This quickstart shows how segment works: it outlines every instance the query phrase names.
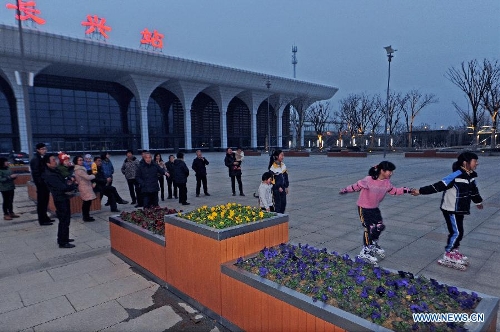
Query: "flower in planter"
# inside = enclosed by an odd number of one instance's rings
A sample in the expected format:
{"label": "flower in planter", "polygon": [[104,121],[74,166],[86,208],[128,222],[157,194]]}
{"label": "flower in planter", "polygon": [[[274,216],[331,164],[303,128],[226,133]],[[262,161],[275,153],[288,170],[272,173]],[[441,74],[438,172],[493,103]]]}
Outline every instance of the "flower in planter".
{"label": "flower in planter", "polygon": [[150,231],[155,234],[158,234],[164,236],[165,233],[164,216],[168,214],[174,214],[178,212],[174,209],[172,209],[157,207],[152,208],[140,209],[131,212],[123,212],[120,214],[120,218],[125,221],[141,226],[141,227]]}
{"label": "flower in planter", "polygon": [[233,203],[226,203],[228,204],[209,207],[205,205],[193,211],[184,214],[180,213],[177,215],[180,217],[194,222],[218,229],[222,229],[234,226],[253,222],[272,217],[277,214],[264,211],[257,207],[245,206],[241,204]]}
{"label": "flower in planter", "polygon": [[412,313],[464,313],[471,314],[481,299],[477,294],[460,291],[454,287],[438,283],[436,280],[414,275],[403,271],[393,272],[371,265],[360,259],[351,260],[348,255],[341,256],[334,252],[329,254],[326,249],[321,250],[305,245],[282,244],[278,246],[261,250],[257,256],[245,260],[239,257],[235,265],[258,276],[265,278],[309,296],[315,301],[321,301],[393,330],[402,331],[420,330],[433,331],[462,330],[464,323],[414,323]]}

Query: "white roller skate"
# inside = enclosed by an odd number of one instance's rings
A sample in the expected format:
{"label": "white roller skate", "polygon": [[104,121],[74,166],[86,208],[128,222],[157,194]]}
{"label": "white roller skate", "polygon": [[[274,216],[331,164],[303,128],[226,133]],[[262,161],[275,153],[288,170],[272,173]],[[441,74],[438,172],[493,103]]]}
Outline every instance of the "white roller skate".
{"label": "white roller skate", "polygon": [[446,252],[443,256],[443,258],[438,260],[438,264],[448,267],[463,271],[465,271],[467,267],[467,266],[463,260],[457,255],[456,255],[452,252]]}
{"label": "white roller skate", "polygon": [[373,255],[372,250],[368,247],[363,247],[361,250],[359,255],[357,256],[361,259],[362,259],[368,263],[372,264],[376,266],[378,265],[377,262],[378,262],[377,258]]}
{"label": "white roller skate", "polygon": [[468,257],[458,251],[458,248],[454,249],[453,248],[452,253],[453,253],[463,261],[465,265],[469,265],[470,262]]}
{"label": "white roller skate", "polygon": [[385,250],[381,248],[378,244],[378,242],[374,241],[372,246],[371,244],[369,247],[372,253],[378,255],[381,259],[385,258]]}

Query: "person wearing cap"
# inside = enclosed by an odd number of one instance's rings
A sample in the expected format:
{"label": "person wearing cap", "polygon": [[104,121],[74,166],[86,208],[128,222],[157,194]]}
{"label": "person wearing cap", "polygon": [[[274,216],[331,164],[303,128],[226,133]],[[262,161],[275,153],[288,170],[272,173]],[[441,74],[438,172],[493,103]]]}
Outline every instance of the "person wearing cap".
{"label": "person wearing cap", "polygon": [[49,218],[47,214],[47,209],[49,201],[50,193],[49,189],[43,179],[42,176],[46,166],[42,161],[43,156],[46,154],[47,150],[45,143],[38,143],[36,146],[36,153],[30,161],[30,167],[31,171],[32,179],[36,187],[37,195],[37,211],[38,221],[41,226],[51,225],[55,220]]}
{"label": "person wearing cap", "polygon": [[84,157],[83,165],[85,168],[87,172],[87,174],[93,174],[92,171],[93,158],[91,154],[85,154]]}
{"label": "person wearing cap", "polygon": [[70,155],[66,154],[66,153],[62,151],[58,153],[59,165],[57,166],[64,178],[69,178],[73,177],[74,167],[70,159]]}

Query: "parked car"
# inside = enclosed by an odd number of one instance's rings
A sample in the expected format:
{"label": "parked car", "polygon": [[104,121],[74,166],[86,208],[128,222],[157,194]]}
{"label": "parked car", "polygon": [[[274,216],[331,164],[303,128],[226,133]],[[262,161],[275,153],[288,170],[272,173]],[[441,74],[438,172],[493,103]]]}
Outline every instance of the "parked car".
{"label": "parked car", "polygon": [[14,151],[10,153],[8,159],[11,164],[29,164],[30,160],[29,156],[27,153],[21,152],[14,152]]}

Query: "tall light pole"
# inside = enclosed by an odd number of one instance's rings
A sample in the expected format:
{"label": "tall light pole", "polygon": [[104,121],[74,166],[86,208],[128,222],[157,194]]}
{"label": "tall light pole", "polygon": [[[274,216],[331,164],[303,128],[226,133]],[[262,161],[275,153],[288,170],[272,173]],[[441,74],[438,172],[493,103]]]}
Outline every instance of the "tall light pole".
{"label": "tall light pole", "polygon": [[266,86],[268,90],[267,105],[267,120],[268,138],[268,151],[270,156],[272,155],[271,148],[270,149],[271,142],[271,138],[270,119],[270,112],[269,97],[269,92],[271,85],[270,77],[268,76],[267,75]]}
{"label": "tall light pole", "polygon": [[396,51],[390,45],[386,47],[384,47],[387,53],[388,61],[388,76],[387,87],[386,108],[385,126],[384,145],[384,158],[386,157],[387,143],[387,137],[389,113],[389,107],[390,89],[389,91],[390,85],[390,67],[393,56],[392,54]]}

